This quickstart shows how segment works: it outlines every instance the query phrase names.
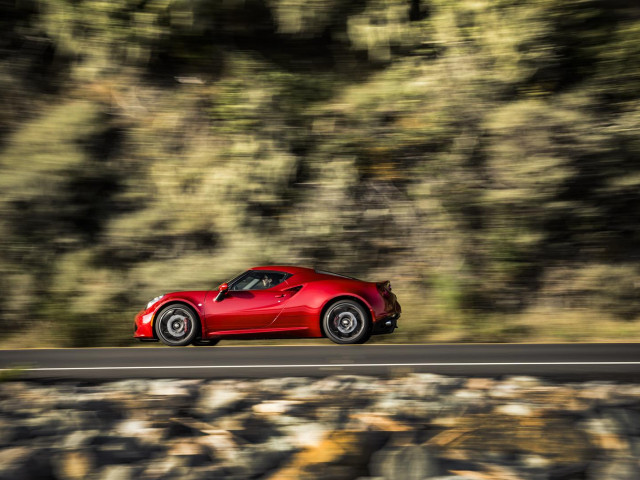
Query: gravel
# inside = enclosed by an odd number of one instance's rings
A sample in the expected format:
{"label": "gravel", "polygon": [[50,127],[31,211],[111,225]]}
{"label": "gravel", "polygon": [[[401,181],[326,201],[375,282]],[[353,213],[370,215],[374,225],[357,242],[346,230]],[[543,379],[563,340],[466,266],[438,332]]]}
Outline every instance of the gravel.
{"label": "gravel", "polygon": [[429,374],[412,374],[390,378],[335,376],[319,379],[290,377],[259,380],[132,380],[91,384],[64,382],[45,385],[24,381],[0,382],[0,479],[213,479],[338,479],[475,480],[491,479],[534,480],[636,480],[640,478],[640,385],[597,382],[562,384],[531,377],[512,377],[501,379],[448,377]]}

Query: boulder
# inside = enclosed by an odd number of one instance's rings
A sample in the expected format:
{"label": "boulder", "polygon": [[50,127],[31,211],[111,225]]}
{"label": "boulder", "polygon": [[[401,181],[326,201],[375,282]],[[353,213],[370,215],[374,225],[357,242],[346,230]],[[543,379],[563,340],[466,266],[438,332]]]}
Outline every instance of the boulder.
{"label": "boulder", "polygon": [[431,448],[421,445],[412,445],[410,446],[385,448],[373,454],[369,465],[371,473],[375,476],[379,476],[389,479],[421,480],[435,476],[441,473],[438,459],[434,452]]}

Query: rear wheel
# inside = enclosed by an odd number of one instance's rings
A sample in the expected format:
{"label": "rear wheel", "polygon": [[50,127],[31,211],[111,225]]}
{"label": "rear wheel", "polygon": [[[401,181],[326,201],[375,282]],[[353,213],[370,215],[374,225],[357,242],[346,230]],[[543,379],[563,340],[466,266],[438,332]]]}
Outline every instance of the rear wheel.
{"label": "rear wheel", "polygon": [[371,334],[371,323],[368,315],[363,307],[356,301],[346,299],[335,301],[326,311],[322,320],[323,329],[328,338],[334,342],[340,344],[348,344],[363,343],[367,341]]}
{"label": "rear wheel", "polygon": [[158,315],[155,324],[155,328],[158,338],[164,343],[169,346],[185,346],[189,344],[196,338],[199,328],[199,322],[197,316],[190,307],[180,304],[173,304],[163,309]]}

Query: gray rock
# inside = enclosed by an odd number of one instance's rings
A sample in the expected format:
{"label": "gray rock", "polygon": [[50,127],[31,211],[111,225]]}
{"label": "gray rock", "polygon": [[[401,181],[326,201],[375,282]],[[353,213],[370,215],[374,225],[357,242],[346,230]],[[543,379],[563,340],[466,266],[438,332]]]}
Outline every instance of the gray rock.
{"label": "gray rock", "polygon": [[292,445],[299,448],[302,448],[314,446],[320,443],[330,429],[327,425],[315,422],[301,422],[296,424],[283,427],[279,430],[284,434],[287,441]]}
{"label": "gray rock", "polygon": [[114,382],[109,383],[108,386],[111,390],[120,391],[136,394],[145,394],[149,389],[149,383],[147,380],[135,379],[125,380]]}
{"label": "gray rock", "polygon": [[409,375],[403,379],[403,384],[399,390],[402,396],[409,398],[413,398],[417,397],[422,398],[436,397],[450,394],[458,389],[465,383],[465,379],[426,373],[415,373]]}
{"label": "gray rock", "polygon": [[[44,386],[20,381],[0,384],[0,480],[37,478],[117,480],[133,478],[180,478],[185,480],[267,478],[271,473],[297,471],[299,478],[333,478],[465,480],[464,476],[444,473],[452,471],[477,471],[480,476],[509,471],[511,476],[533,480],[587,475],[590,480],[640,480],[640,386],[600,382],[555,386],[530,377],[499,380],[453,378],[427,374],[410,374],[386,379],[342,375],[322,379],[298,378],[208,381],[198,380],[131,380],[102,384],[84,385],[71,382]],[[562,465],[550,454],[523,451],[469,450],[457,439],[477,434],[465,425],[480,412],[490,424],[492,411],[503,418],[540,422],[562,414],[567,399],[576,398],[585,406],[578,411],[571,409],[571,424],[583,430],[591,440],[592,455],[583,460],[592,464]],[[437,453],[422,442],[440,446]]]}
{"label": "gray rock", "polygon": [[71,431],[80,427],[77,417],[76,412],[63,412],[54,410],[50,412],[45,412],[40,415],[32,417],[22,423],[29,429],[31,437],[41,437],[58,435]]}
{"label": "gray rock", "polygon": [[640,459],[640,438],[634,438],[630,440],[630,453],[633,458],[637,458]]}
{"label": "gray rock", "polygon": [[393,419],[406,420],[418,422],[425,422],[434,417],[448,416],[461,414],[467,410],[467,408],[464,403],[449,401],[449,402],[418,399],[399,399],[393,395],[385,394],[381,394],[379,401],[369,408],[371,411],[384,413],[388,412]]}
{"label": "gray rock", "polygon": [[125,465],[110,465],[102,469],[98,475],[99,480],[131,480],[137,477],[137,471],[140,470],[133,467]]}
{"label": "gray rock", "polygon": [[278,416],[286,414],[291,414],[302,409],[303,402],[291,400],[279,399],[274,400],[267,400],[252,406],[252,410],[256,413],[268,416]]}
{"label": "gray rock", "polygon": [[439,464],[437,457],[428,447],[419,445],[412,445],[412,446],[389,448],[385,448],[373,454],[370,463],[370,471],[373,476],[380,476],[388,479],[421,480],[438,475],[440,473]]}
{"label": "gray rock", "polygon": [[599,463],[595,465],[589,470],[587,479],[591,480],[638,480],[640,477],[640,468],[637,461],[629,459],[615,459],[611,461]]}
{"label": "gray rock", "polygon": [[518,459],[520,464],[527,468],[534,469],[544,469],[548,468],[552,466],[552,461],[547,458],[540,455],[534,454],[523,454],[525,455],[520,455]]}
{"label": "gray rock", "polygon": [[630,436],[640,436],[640,413],[629,408],[612,408],[606,410],[605,417],[615,421],[618,427],[616,430]]}
{"label": "gray rock", "polygon": [[181,478],[175,473],[179,470],[187,470],[185,464],[187,459],[183,456],[179,456],[167,454],[167,455],[155,458],[145,466],[140,475],[143,478],[163,479],[166,478]]}
{"label": "gray rock", "polygon": [[52,470],[56,478],[60,480],[78,480],[86,478],[94,471],[96,464],[95,458],[91,451],[84,449],[76,450],[62,451],[52,456]]}
{"label": "gray rock", "polygon": [[247,480],[247,470],[235,467],[232,467],[216,465],[216,466],[190,468],[187,473],[180,477],[172,476],[169,478],[180,478],[180,480]]}
{"label": "gray rock", "polygon": [[535,377],[527,376],[510,376],[505,379],[505,382],[516,386],[522,388],[526,388],[537,387],[545,384],[541,379]]}
{"label": "gray rock", "polygon": [[304,377],[285,377],[281,378],[272,378],[261,380],[256,384],[257,390],[265,392],[282,394],[286,394],[293,389],[298,388],[304,388],[312,382],[311,379]]}
{"label": "gray rock", "polygon": [[68,406],[71,408],[85,412],[89,412],[91,414],[88,418],[94,423],[93,427],[104,428],[109,428],[113,422],[121,420],[124,418],[124,412],[121,406],[112,401],[95,398],[94,399],[82,401],[74,406]]}
{"label": "gray rock", "polygon": [[5,420],[0,420],[0,447],[5,447],[14,445],[20,434],[20,427]]}
{"label": "gray rock", "polygon": [[[92,450],[95,455],[97,464],[103,466],[114,464],[127,463],[127,464],[144,460],[149,457],[153,450],[141,444],[134,438],[122,437],[107,435],[101,435],[95,437],[92,441]],[[163,448],[158,445],[157,449]]]}
{"label": "gray rock", "polygon": [[25,476],[25,466],[31,454],[31,450],[27,447],[22,446],[20,447],[7,448],[0,450],[0,479],[4,480],[21,478]]}
{"label": "gray rock", "polygon": [[198,385],[200,381],[196,380],[166,380],[156,380],[148,381],[147,388],[148,386],[147,394],[150,395],[160,397],[166,400],[166,397],[189,397],[192,395],[193,387]]}
{"label": "gray rock", "polygon": [[584,420],[579,423],[579,426],[587,432],[593,435],[602,435],[606,434],[619,433],[620,429],[620,425],[615,419],[608,417],[595,417]]}
{"label": "gray rock", "polygon": [[219,415],[223,413],[234,411],[246,398],[247,394],[231,386],[219,385],[209,385],[203,388],[197,401],[196,408],[197,412],[206,417],[211,417]]}
{"label": "gray rock", "polygon": [[244,420],[242,424],[242,429],[235,432],[236,435],[248,442],[252,444],[263,443],[272,437],[281,435],[279,428],[277,426],[261,417],[253,415],[249,415]]}
{"label": "gray rock", "polygon": [[512,416],[523,417],[532,416],[535,410],[531,406],[526,403],[521,401],[517,403],[513,402],[499,405],[494,408],[494,412],[498,414]]}
{"label": "gray rock", "polygon": [[71,433],[65,437],[61,443],[62,448],[67,449],[79,449],[90,445],[99,434],[99,430],[78,430]]}
{"label": "gray rock", "polygon": [[266,449],[261,446],[251,446],[244,449],[238,461],[237,465],[246,468],[247,477],[254,477],[274,469],[280,465],[284,461],[289,458],[291,454],[294,450],[292,448],[286,449]]}

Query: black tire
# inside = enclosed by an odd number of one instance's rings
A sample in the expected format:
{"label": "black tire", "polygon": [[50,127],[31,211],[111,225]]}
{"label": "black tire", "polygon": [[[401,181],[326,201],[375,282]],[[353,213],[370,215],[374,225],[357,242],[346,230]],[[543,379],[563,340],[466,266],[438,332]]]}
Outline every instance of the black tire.
{"label": "black tire", "polygon": [[368,314],[363,306],[354,300],[344,299],[333,302],[326,310],[322,319],[322,326],[326,336],[335,343],[340,344],[354,344],[367,342],[371,335],[371,322]]}
{"label": "black tire", "polygon": [[155,323],[155,329],[158,339],[168,346],[185,346],[190,344],[196,338],[199,333],[200,325],[198,317],[192,309],[186,305],[182,304],[173,304],[164,308],[158,313]]}

